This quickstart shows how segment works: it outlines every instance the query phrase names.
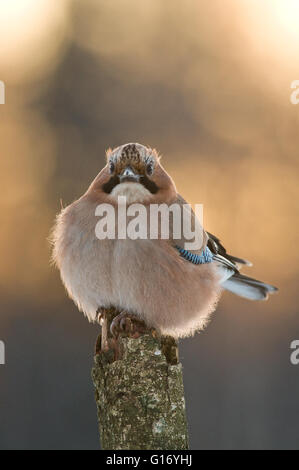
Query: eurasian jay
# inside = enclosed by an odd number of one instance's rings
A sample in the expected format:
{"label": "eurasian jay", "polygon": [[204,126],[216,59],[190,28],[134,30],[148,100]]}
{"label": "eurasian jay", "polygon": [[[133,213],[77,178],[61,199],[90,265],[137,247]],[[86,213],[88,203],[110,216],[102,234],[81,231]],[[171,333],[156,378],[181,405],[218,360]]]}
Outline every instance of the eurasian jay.
{"label": "eurasian jay", "polygon": [[[131,143],[107,151],[107,164],[97,176],[83,196],[61,211],[57,218],[53,233],[53,259],[60,271],[61,277],[69,295],[89,320],[95,322],[101,309],[113,306],[123,312],[112,322],[112,332],[115,333],[121,326],[126,315],[132,315],[144,321],[147,326],[154,328],[162,335],[169,335],[176,338],[189,336],[205,327],[215,309],[221,293],[225,289],[247,299],[256,300],[267,299],[268,295],[276,291],[275,287],[239,273],[240,265],[251,265],[248,261],[229,255],[218,238],[208,232],[202,231],[202,245],[194,251],[185,248],[184,237],[175,240],[170,229],[170,238],[142,239],[120,238],[99,240],[96,234],[96,210],[99,205],[108,204],[115,208],[117,214],[119,197],[125,197],[127,206],[138,203],[147,208],[154,204],[178,205],[184,208],[186,203],[177,192],[174,182],[161,165],[160,158],[156,151],[136,143]],[[193,223],[196,218],[192,211]]]}

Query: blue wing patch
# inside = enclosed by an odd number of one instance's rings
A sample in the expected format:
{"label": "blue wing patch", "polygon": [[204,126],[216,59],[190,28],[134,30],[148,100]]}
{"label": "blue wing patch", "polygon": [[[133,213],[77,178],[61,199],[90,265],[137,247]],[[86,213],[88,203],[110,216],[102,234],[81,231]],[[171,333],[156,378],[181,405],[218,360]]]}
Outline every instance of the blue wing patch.
{"label": "blue wing patch", "polygon": [[179,252],[181,256],[182,257],[188,261],[196,265],[201,264],[209,263],[213,261],[213,254],[209,248],[207,247],[203,250],[201,255],[194,254],[176,245],[176,248]]}

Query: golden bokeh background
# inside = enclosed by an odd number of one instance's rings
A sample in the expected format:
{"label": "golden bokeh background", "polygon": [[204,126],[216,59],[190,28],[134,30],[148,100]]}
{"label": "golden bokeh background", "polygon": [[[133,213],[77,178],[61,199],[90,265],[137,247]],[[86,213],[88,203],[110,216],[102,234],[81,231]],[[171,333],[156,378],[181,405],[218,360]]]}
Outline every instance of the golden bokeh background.
{"label": "golden bokeh background", "polygon": [[[36,363],[36,386],[21,380],[28,412],[27,438],[20,432],[18,446],[29,448],[47,446],[54,448],[73,445],[89,448],[96,445],[96,428],[90,383],[84,384],[77,400],[85,399],[85,441],[75,434],[71,425],[78,403],[72,409],[67,393],[59,395],[61,413],[73,417],[61,426],[69,430],[60,441],[53,439],[59,420],[51,421],[58,391],[49,396],[42,368],[54,366],[50,359],[37,360],[47,350],[50,358],[61,327],[68,339],[61,337],[59,361],[73,343],[66,367],[73,367],[72,356],[92,355],[92,341],[98,332],[84,320],[66,298],[57,273],[49,264],[50,248],[47,239],[56,213],[82,193],[103,165],[105,149],[131,141],[137,141],[157,148],[163,156],[163,164],[173,177],[179,190],[192,204],[203,203],[206,228],[220,237],[230,251],[253,261],[252,275],[277,285],[281,292],[266,303],[253,303],[225,294],[211,325],[203,335],[182,343],[187,399],[189,406],[192,444],[194,448],[273,447],[293,445],[291,435],[279,433],[293,415],[294,397],[289,396],[299,373],[289,362],[289,344],[299,333],[298,306],[298,254],[297,250],[298,194],[299,107],[290,103],[291,83],[299,77],[299,0],[164,0],[58,0],[0,0],[0,78],[6,85],[6,104],[0,106],[0,176],[2,221],[0,235],[0,293],[1,305],[0,336],[15,352],[12,365],[0,370],[2,405],[19,381],[12,375],[21,368],[19,342],[25,330],[24,349],[31,343],[27,366],[30,380],[30,361]],[[6,412],[7,421],[0,433],[3,448],[13,446],[12,428],[18,415],[11,397]],[[38,400],[40,383],[49,402],[47,431],[45,435],[36,432],[43,408]],[[74,387],[74,378],[66,378],[61,369],[61,380],[67,388]],[[268,395],[270,383],[280,391],[272,402]],[[205,433],[204,418],[218,428]],[[212,373],[208,388],[202,392],[202,384]],[[244,363],[253,371],[243,377]],[[43,326],[45,322],[50,330],[51,342]],[[205,409],[216,409],[217,413],[211,416]],[[31,412],[35,415],[34,426],[28,417]],[[55,383],[57,376],[53,368],[51,376]],[[78,370],[77,381],[83,381]],[[282,412],[277,416],[277,403]],[[217,375],[221,361],[221,377]]]}

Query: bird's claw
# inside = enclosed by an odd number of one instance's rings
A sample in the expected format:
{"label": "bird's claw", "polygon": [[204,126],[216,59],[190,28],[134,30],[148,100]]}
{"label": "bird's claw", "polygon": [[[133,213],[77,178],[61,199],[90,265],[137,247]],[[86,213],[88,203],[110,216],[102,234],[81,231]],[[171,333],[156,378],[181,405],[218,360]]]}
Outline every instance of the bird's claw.
{"label": "bird's claw", "polygon": [[[103,307],[99,307],[97,310],[96,315],[96,319],[101,326],[102,330],[101,335],[101,347],[100,349],[103,351],[108,351],[109,347],[108,338],[108,321],[105,309]],[[98,350],[99,349],[99,345],[97,342],[96,350]]]}
{"label": "bird's claw", "polygon": [[135,337],[139,337],[138,336],[146,331],[146,327],[143,321],[137,316],[133,314],[123,311],[112,320],[110,327],[110,331],[113,337],[117,338],[121,332],[122,333]]}
{"label": "bird's claw", "polygon": [[100,307],[97,309],[96,316],[96,321],[101,325],[105,317],[105,312],[104,308]]}

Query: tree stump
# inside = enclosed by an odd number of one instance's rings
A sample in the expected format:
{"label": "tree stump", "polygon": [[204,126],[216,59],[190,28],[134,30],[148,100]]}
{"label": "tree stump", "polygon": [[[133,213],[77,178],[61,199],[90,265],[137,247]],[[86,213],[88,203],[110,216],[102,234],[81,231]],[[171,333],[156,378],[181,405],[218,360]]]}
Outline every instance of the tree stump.
{"label": "tree stump", "polygon": [[114,316],[119,312],[112,308],[105,310],[106,319],[105,330],[109,332],[104,351],[102,347],[102,338],[98,340],[96,349],[95,364],[92,373],[93,381],[95,386],[101,444],[102,449],[109,450],[184,450],[188,449],[188,436],[182,371],[182,367],[178,360],[178,349],[175,340],[169,337],[159,337],[154,330],[145,329],[141,335],[122,334],[116,339],[110,334],[109,326]]}

